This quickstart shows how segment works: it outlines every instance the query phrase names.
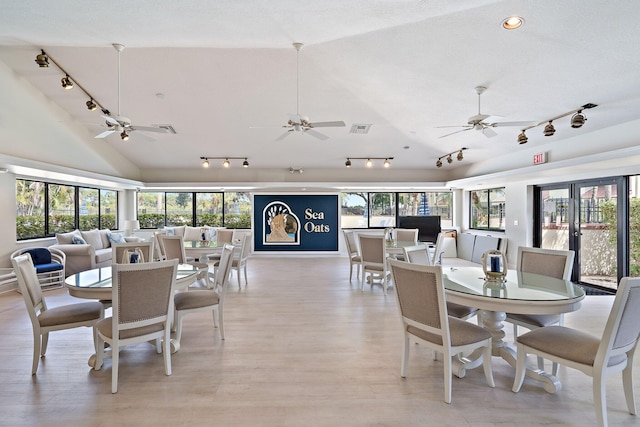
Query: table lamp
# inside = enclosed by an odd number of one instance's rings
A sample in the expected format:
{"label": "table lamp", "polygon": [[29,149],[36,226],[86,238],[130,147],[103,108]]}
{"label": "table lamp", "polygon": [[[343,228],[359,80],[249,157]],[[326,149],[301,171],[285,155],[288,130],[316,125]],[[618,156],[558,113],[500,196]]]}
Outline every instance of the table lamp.
{"label": "table lamp", "polygon": [[136,230],[140,229],[140,225],[138,220],[125,220],[124,228],[125,230],[125,235],[128,237],[132,236],[134,230]]}

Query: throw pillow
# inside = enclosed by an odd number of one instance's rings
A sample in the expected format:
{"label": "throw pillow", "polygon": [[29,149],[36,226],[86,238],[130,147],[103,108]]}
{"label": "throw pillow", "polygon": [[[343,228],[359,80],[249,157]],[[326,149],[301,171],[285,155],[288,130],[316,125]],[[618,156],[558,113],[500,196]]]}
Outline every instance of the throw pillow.
{"label": "throw pillow", "polygon": [[75,236],[72,236],[72,244],[86,244],[86,241],[81,237],[77,235],[73,235]]}
{"label": "throw pillow", "polygon": [[165,227],[166,235],[169,236],[174,236],[175,234],[174,229],[170,227]]}
{"label": "throw pillow", "polygon": [[56,233],[56,239],[58,244],[73,244],[72,240],[73,236],[76,236],[81,237],[79,230],[74,230],[74,231],[66,233]]}
{"label": "throw pillow", "polygon": [[126,242],[123,235],[120,233],[108,233],[108,238],[111,243],[111,244],[115,244],[124,243]]}

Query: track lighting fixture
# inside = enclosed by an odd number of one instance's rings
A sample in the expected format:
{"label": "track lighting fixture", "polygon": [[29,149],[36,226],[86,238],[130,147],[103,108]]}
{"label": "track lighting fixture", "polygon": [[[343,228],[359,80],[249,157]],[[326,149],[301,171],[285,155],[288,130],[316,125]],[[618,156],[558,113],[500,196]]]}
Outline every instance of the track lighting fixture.
{"label": "track lighting fixture", "polygon": [[85,104],[90,111],[95,111],[98,107],[101,109],[102,113],[108,116],[112,113],[99,102],[74,78],[63,68],[48,54],[41,48],[41,53],[37,55],[35,61],[40,68],[49,68],[49,62],[53,63],[64,75],[61,79],[61,84],[64,89],[69,90],[76,86],[90,99]]}
{"label": "track lighting fixture", "polygon": [[290,167],[289,169],[289,173],[292,174],[300,174],[304,173],[304,169],[302,168],[296,168]]}
{"label": "track lighting fixture", "polygon": [[526,135],[524,129],[518,136],[518,143],[521,144],[525,144],[528,142],[528,138]]}
{"label": "track lighting fixture", "polygon": [[543,136],[551,136],[555,134],[555,127],[553,122],[561,118],[571,115],[571,128],[579,128],[583,126],[586,120],[583,110],[594,108],[598,106],[597,104],[587,103],[578,108],[556,116],[533,125],[522,129],[517,139],[519,144],[524,144],[528,142],[528,139],[524,131],[540,126],[545,125],[543,132]]}
{"label": "track lighting fixture", "polygon": [[231,164],[230,160],[243,160],[242,165],[245,169],[249,167],[248,157],[207,157],[203,156],[199,158],[202,160],[202,167],[207,169],[210,165],[209,159],[210,160],[214,159],[219,160],[223,160],[222,165],[225,168],[230,168]]}
{"label": "track lighting fixture", "polygon": [[365,160],[365,166],[369,168],[373,167],[373,160],[383,160],[383,166],[388,169],[391,165],[391,161],[395,157],[350,157],[346,159],[345,165],[348,169],[352,166],[352,160]]}
{"label": "track lighting fixture", "polygon": [[122,140],[126,142],[127,141],[129,140],[129,135],[125,132],[127,131],[123,131],[120,135]]}
{"label": "track lighting fixture", "polygon": [[95,111],[97,108],[97,106],[93,100],[94,99],[91,99],[86,102],[87,109],[91,111]]}
{"label": "track lighting fixture", "polygon": [[35,61],[41,68],[45,68],[49,67],[49,63],[48,61],[49,59],[47,55],[44,51],[45,50],[41,50],[41,54],[37,54]]}
{"label": "track lighting fixture", "polygon": [[447,163],[450,164],[454,161],[453,160],[452,154],[456,154],[456,158],[458,161],[462,161],[464,157],[463,152],[463,151],[469,149],[466,147],[462,147],[461,149],[453,151],[442,156],[438,158],[436,162],[436,166],[437,168],[441,168],[443,164],[442,159],[446,159]]}
{"label": "track lighting fixture", "polygon": [[571,121],[571,127],[574,128],[579,128],[583,126],[586,120],[586,118],[584,114],[582,114],[582,110],[580,110],[572,116]]}
{"label": "track lighting fixture", "polygon": [[69,90],[73,89],[74,86],[73,83],[70,78],[69,75],[67,75],[61,79],[61,82],[62,86],[65,90]]}
{"label": "track lighting fixture", "polygon": [[555,128],[552,122],[553,121],[549,121],[547,125],[545,127],[543,132],[544,136],[553,136],[555,132]]}

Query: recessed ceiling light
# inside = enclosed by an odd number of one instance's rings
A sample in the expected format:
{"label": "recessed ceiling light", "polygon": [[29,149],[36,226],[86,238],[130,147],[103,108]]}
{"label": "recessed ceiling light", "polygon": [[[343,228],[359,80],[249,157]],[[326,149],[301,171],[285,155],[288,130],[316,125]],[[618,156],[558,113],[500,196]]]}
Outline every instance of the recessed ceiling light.
{"label": "recessed ceiling light", "polygon": [[524,19],[522,17],[516,16],[510,16],[502,21],[502,24],[501,24],[504,29],[511,30],[517,29],[521,27],[524,23]]}

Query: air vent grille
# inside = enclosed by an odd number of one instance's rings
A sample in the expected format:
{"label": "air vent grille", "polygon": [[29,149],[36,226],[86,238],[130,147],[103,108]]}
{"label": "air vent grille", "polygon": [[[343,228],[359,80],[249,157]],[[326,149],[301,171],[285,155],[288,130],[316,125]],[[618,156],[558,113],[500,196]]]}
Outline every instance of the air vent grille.
{"label": "air vent grille", "polygon": [[175,134],[177,133],[173,126],[169,124],[156,124],[152,126],[158,128],[163,129],[168,133]]}
{"label": "air vent grille", "polygon": [[357,134],[366,134],[368,133],[371,126],[371,124],[353,124],[350,129],[350,133]]}

